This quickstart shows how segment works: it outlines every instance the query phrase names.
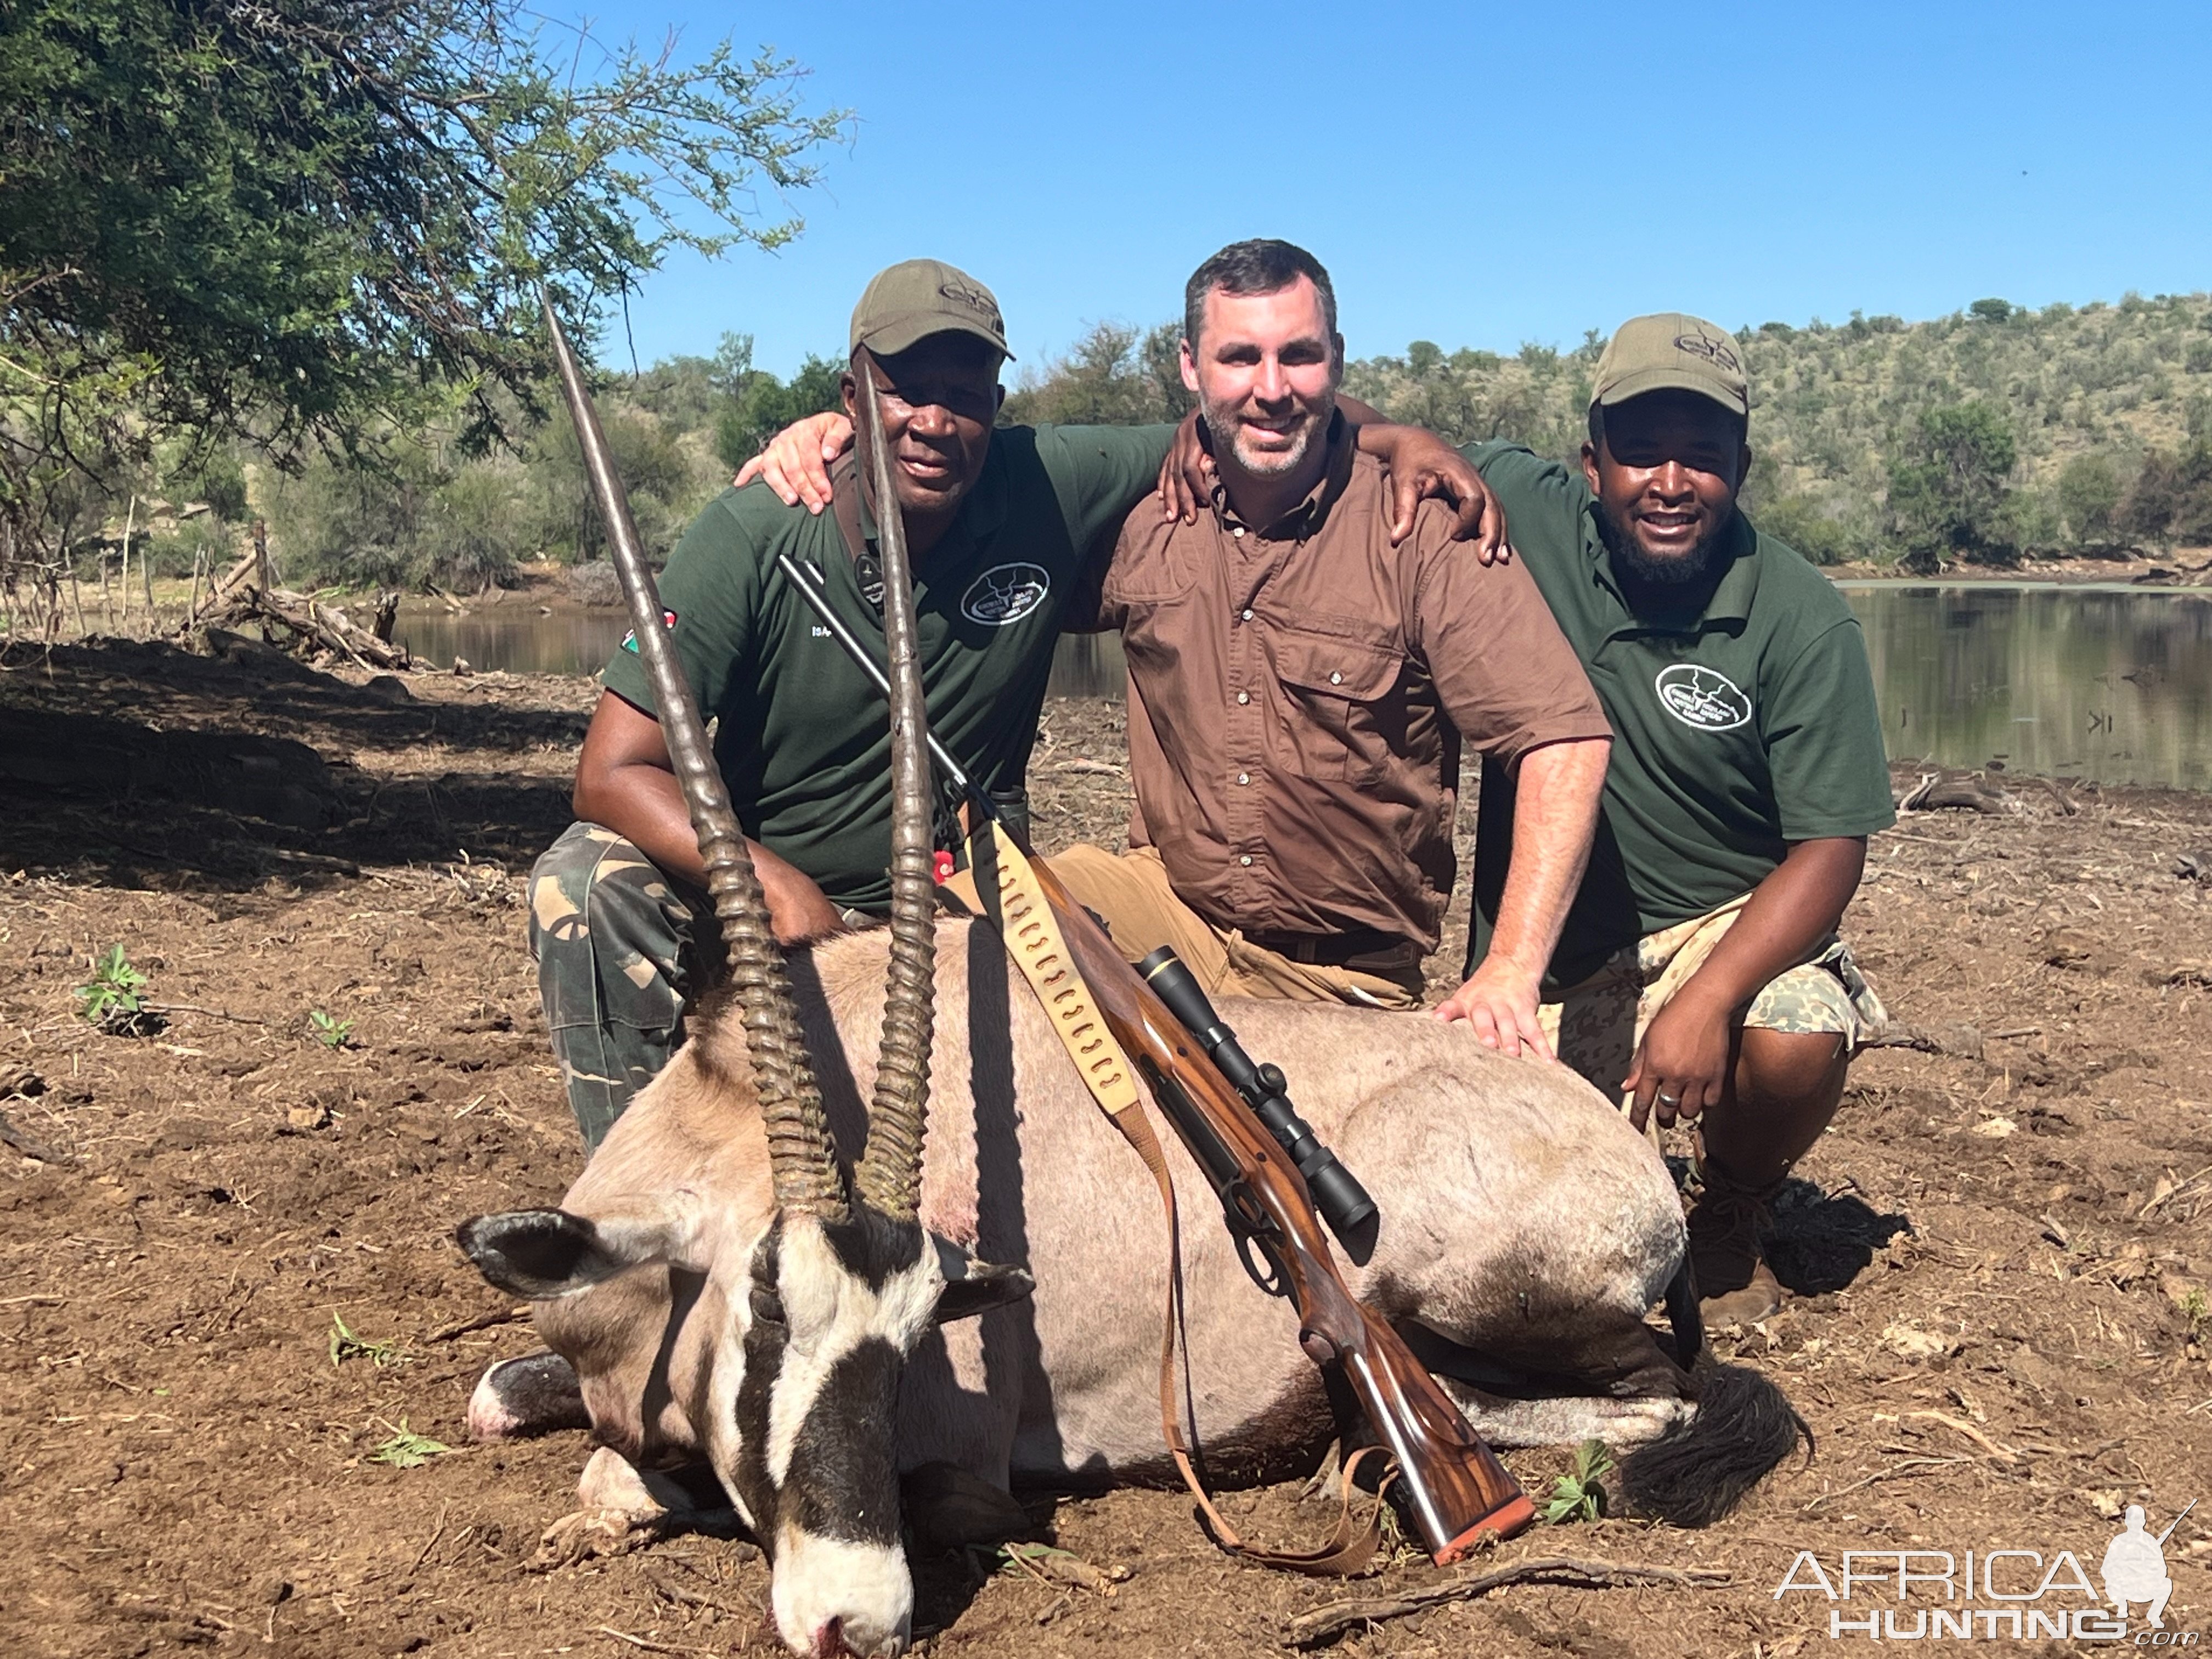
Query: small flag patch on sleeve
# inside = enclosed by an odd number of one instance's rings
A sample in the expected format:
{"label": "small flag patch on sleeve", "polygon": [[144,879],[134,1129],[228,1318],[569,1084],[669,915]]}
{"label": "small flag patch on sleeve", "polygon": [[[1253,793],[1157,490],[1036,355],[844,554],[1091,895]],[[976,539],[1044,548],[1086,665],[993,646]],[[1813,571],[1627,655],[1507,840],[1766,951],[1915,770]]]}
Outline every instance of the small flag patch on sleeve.
{"label": "small flag patch on sleeve", "polygon": [[[635,629],[626,633],[622,641],[622,648],[636,655],[638,649]],[[678,613],[672,609],[664,608],[662,613],[664,628],[672,630],[678,620]]]}

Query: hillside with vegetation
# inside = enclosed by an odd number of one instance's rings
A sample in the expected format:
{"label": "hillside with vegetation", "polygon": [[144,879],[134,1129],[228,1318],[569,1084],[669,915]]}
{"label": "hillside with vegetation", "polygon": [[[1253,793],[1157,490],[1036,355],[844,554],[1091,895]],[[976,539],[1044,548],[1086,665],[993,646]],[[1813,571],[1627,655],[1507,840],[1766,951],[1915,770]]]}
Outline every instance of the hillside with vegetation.
{"label": "hillside with vegetation", "polygon": [[[1923,572],[1960,561],[2001,566],[2048,557],[2212,544],[2212,296],[2200,294],[2027,311],[1992,299],[1929,322],[1858,317],[1839,325],[1770,323],[1740,334],[1753,383],[1754,468],[1745,501],[1757,520],[1820,562],[1869,562]],[[103,489],[86,484],[66,530],[75,566],[88,580],[115,558],[126,523],[158,574],[181,574],[232,553],[251,518],[264,519],[284,579],[295,583],[471,589],[506,582],[527,561],[588,564],[605,553],[570,427],[548,390],[500,404],[507,436],[488,447],[480,441],[481,400],[459,397],[405,428],[391,422],[282,467],[249,443],[154,442],[139,465]],[[787,421],[835,404],[840,364],[811,356],[787,381],[754,367],[750,338],[730,335],[713,357],[683,356],[600,380],[601,410],[647,543],[663,554],[737,465]],[[1506,436],[1564,459],[1577,453],[1602,337],[1593,331],[1568,350],[1530,343],[1511,356],[1425,343],[1347,365],[1346,389],[1389,412],[1463,441]],[[1010,388],[1006,420],[1117,424],[1179,418],[1191,404],[1177,374],[1176,324],[1145,330],[1104,323]]]}
{"label": "hillside with vegetation", "polygon": [[[2027,310],[1992,298],[1928,323],[1856,315],[1844,325],[1768,323],[1740,334],[1753,386],[1754,467],[1746,501],[1753,514],[1822,563],[1863,560],[1927,568],[1956,559],[2007,564],[2043,555],[2212,544],[2212,295],[2199,294]],[[1347,366],[1346,389],[1389,413],[1464,441],[1508,436],[1563,459],[1577,454],[1603,337],[1593,330],[1571,350],[1530,343],[1512,356],[1414,342],[1402,356],[1357,360]],[[1175,369],[1175,325],[1146,331],[1105,324],[1022,385],[1007,405],[1013,418],[1129,421],[1177,417],[1188,404]]]}

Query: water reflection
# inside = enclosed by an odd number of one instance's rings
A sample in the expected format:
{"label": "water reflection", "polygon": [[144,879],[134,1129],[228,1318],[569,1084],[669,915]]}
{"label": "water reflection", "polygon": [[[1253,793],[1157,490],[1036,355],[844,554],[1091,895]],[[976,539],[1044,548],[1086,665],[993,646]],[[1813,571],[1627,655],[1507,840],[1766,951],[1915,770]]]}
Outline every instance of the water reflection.
{"label": "water reflection", "polygon": [[1973,767],[1996,758],[2014,772],[2212,789],[2212,595],[2069,588],[1867,585],[1844,590],[1866,632],[1890,754]]}
{"label": "water reflection", "polygon": [[592,673],[603,667],[629,628],[625,612],[614,610],[561,610],[548,615],[510,601],[509,605],[475,611],[463,617],[443,611],[404,612],[398,618],[393,635],[411,653],[433,666],[447,667],[457,655],[478,670],[521,672]]}
{"label": "water reflection", "polygon": [[[2212,593],[2051,587],[1872,583],[1844,588],[1866,632],[1890,754],[1975,767],[1997,758],[2014,771],[2212,790]],[[563,610],[547,616],[520,605],[470,613],[403,614],[397,632],[412,652],[436,665],[462,655],[478,669],[575,673],[597,672],[628,628],[621,611]],[[1118,638],[1074,635],[1060,642],[1050,684],[1055,696],[1120,696],[1124,672]]]}

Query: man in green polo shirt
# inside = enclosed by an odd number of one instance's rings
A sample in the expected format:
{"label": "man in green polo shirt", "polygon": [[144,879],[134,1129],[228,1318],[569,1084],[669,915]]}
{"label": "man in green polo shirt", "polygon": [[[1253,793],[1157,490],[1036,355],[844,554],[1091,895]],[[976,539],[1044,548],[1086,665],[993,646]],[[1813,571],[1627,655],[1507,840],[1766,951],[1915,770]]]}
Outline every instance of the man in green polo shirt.
{"label": "man in green polo shirt", "polygon": [[[999,307],[988,290],[949,264],[916,259],[890,267],[871,281],[851,319],[850,351],[874,365],[913,566],[919,644],[933,732],[983,788],[1006,795],[1021,789],[1063,617],[1084,586],[1087,558],[1153,483],[1174,428],[994,428],[1007,346]],[[883,700],[777,566],[780,554],[812,569],[848,626],[883,651],[872,514],[850,457],[835,474],[829,514],[785,504],[767,487],[726,490],[686,531],[659,584],[667,625],[704,715],[718,721],[714,747],[782,942],[815,939],[886,910],[890,846],[889,719]],[[685,1000],[702,982],[695,920],[708,914],[697,842],[660,733],[653,693],[633,646],[615,653],[580,758],[573,799],[579,819],[533,868],[529,926],[549,1024],[579,1127],[591,1149],[680,1042]],[[1362,428],[1361,447],[1400,460],[1407,487],[1448,494],[1464,464],[1430,435],[1378,426]],[[1481,520],[1479,483],[1463,479],[1462,524]],[[843,380],[846,410],[855,408],[856,380]]]}
{"label": "man in green polo shirt", "polygon": [[[911,551],[921,653],[936,733],[988,790],[1019,789],[1063,612],[1079,591],[1086,550],[1151,484],[1171,429],[1013,428],[994,432],[1007,345],[996,299],[966,274],[934,260],[892,265],[871,281],[851,319],[850,349],[872,361],[884,386],[884,434]],[[889,901],[889,718],[882,699],[776,566],[780,553],[813,568],[846,623],[883,649],[872,514],[849,464],[837,479],[837,511],[818,516],[786,507],[767,489],[727,489],[689,526],[659,584],[667,623],[704,715],[718,720],[714,746],[783,942],[817,937],[884,910]],[[586,1146],[594,1148],[632,1097],[680,1042],[686,995],[701,983],[695,919],[706,914],[701,857],[633,641],[614,653],[580,758],[573,798],[579,819],[538,863],[531,884],[530,936],[554,1044]],[[858,385],[849,372],[842,389],[849,410]]]}
{"label": "man in green polo shirt", "polygon": [[[1625,1093],[1634,1121],[1697,1125],[1702,1185],[1690,1212],[1692,1253],[1709,1320],[1765,1318],[1782,1299],[1760,1247],[1772,1197],[1838,1107],[1850,1056],[1884,1013],[1836,933],[1863,872],[1866,837],[1894,820],[1871,674],[1856,620],[1832,585],[1790,548],[1759,532],[1735,507],[1750,462],[1747,386],[1733,337],[1699,319],[1670,313],[1631,319],[1601,356],[1578,472],[1500,441],[1466,451],[1504,509],[1510,538],[1586,669],[1615,732],[1595,844],[1543,989],[1560,1057],[1602,1090]],[[1486,763],[1480,801],[1470,974],[1487,948],[1512,848],[1512,781]]]}

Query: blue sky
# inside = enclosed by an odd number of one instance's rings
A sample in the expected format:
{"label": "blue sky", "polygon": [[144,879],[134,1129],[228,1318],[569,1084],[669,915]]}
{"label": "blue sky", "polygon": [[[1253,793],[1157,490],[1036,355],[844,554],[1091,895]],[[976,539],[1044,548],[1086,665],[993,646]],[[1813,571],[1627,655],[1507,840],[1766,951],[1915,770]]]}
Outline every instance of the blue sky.
{"label": "blue sky", "polygon": [[[629,320],[638,362],[712,349],[726,329],[754,335],[757,365],[787,374],[809,349],[842,356],[849,307],[874,269],[912,254],[951,259],[995,289],[1019,360],[1036,366],[1100,318],[1148,324],[1176,313],[1188,271],[1223,242],[1266,234],[1303,242],[1332,270],[1351,353],[1400,352],[1413,338],[1511,351],[1525,340],[1564,346],[1640,311],[1685,308],[1730,325],[1887,313],[1923,319],[1991,295],[2032,305],[2212,288],[2212,33],[2203,4],[1649,7],[1119,3],[1114,6],[807,4],[732,9],[694,0],[619,0],[587,14],[598,34],[654,44],[674,27],[687,54],[723,38],[773,47],[810,69],[806,100],[855,112],[851,145],[823,153],[821,185],[789,198],[806,230],[779,253],[742,248],[714,264],[681,257],[648,279]],[[626,358],[617,323],[605,359]]]}

